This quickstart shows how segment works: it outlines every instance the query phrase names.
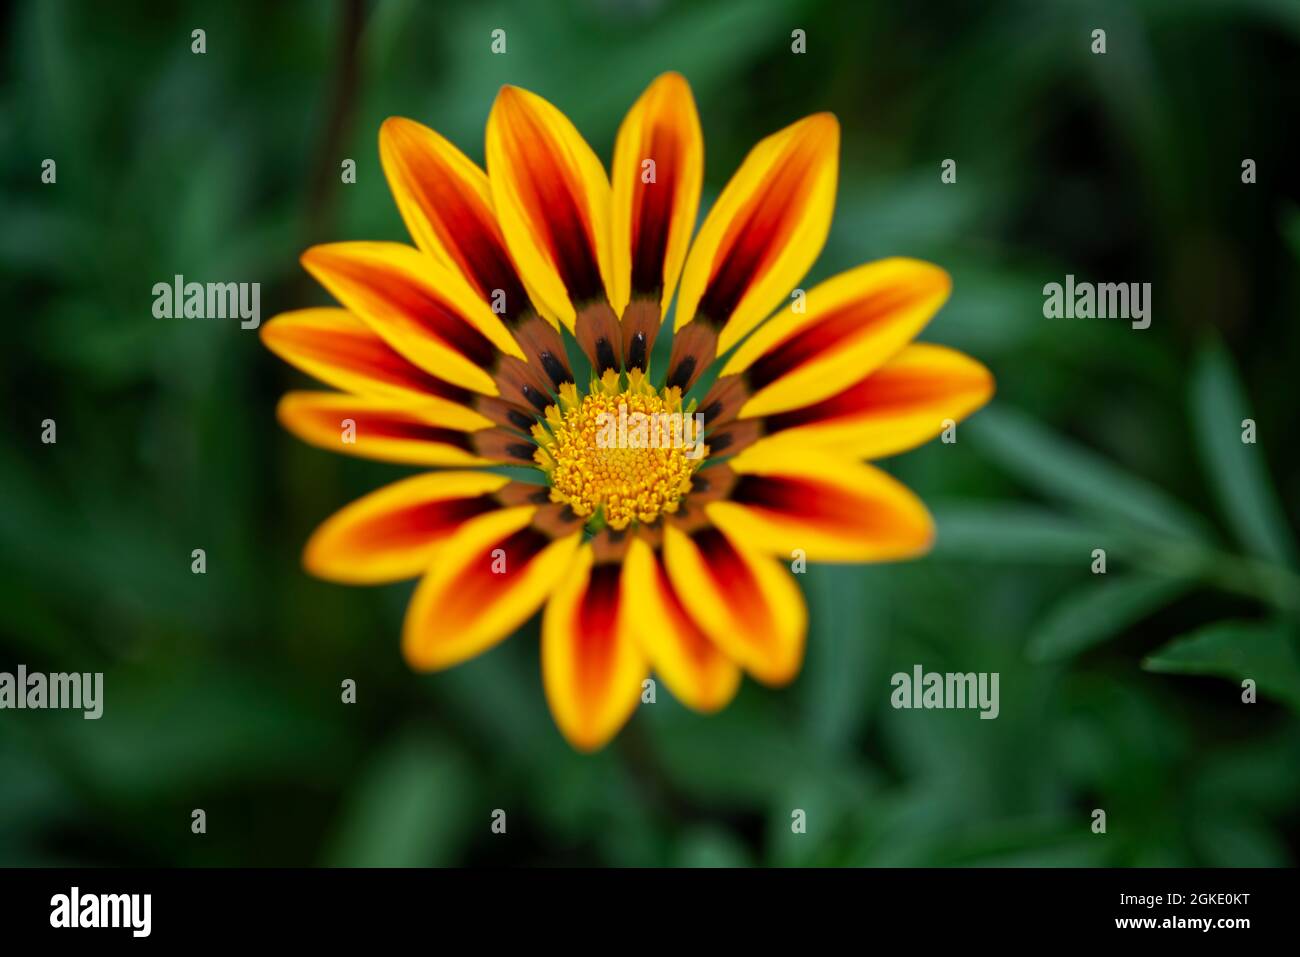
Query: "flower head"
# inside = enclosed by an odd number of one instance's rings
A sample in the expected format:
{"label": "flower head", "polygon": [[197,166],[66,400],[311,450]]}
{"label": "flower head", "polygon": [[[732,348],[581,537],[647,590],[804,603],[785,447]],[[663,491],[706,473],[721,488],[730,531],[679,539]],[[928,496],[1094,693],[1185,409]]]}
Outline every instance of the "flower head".
{"label": "flower head", "polygon": [[[891,259],[860,266],[805,291],[797,288],[828,236],[836,189],[839,125],[831,114],[812,115],[762,140],[745,158],[693,236],[703,179],[703,137],[689,86],[672,73],[659,77],[633,106],[618,132],[610,173],[562,112],[535,94],[509,86],[500,92],[487,123],[486,174],[434,130],[394,117],[379,132],[382,165],[415,246],[364,241],[316,246],[302,262],[342,306],[287,312],[263,326],[263,340],[278,355],[340,391],[290,393],[278,408],[282,424],[307,442],[347,454],[437,469],[397,481],[345,507],[314,532],[303,558],[311,573],[342,583],[380,583],[420,577],[403,627],[404,656],[418,670],[447,668],[496,645],[543,606],[541,659],[546,696],[558,726],[573,746],[590,751],[606,743],[632,714],[652,669],[684,704],[703,712],[721,708],[735,695],[742,671],[772,686],[792,680],[802,661],[808,615],[786,561],[865,562],[909,558],[929,549],[932,520],[913,492],[865,461],[921,445],[986,402],[994,385],[985,367],[952,349],[911,342],[946,299],[951,284],[944,270],[916,260]],[[656,341],[675,293],[676,307],[665,368],[653,369]],[[505,467],[532,469],[533,482],[510,478]]]}

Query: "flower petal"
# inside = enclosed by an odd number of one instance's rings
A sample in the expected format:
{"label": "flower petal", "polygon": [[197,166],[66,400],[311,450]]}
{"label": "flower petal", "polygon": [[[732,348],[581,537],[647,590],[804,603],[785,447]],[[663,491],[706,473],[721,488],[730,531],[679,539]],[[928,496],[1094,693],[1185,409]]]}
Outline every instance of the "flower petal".
{"label": "flower petal", "polygon": [[694,321],[707,328],[716,341],[694,356],[675,341],[669,376],[670,384],[681,384],[680,364],[693,356],[696,362],[685,378],[691,381],[718,354],[726,353],[792,292],[820,253],[832,219],[838,169],[839,125],[833,114],[812,115],[762,140],[753,148],[714,204],[687,256],[681,280],[675,327],[679,331]]}
{"label": "flower petal", "polygon": [[722,369],[722,376],[742,375],[749,396],[738,411],[741,418],[765,415],[800,407],[832,395],[884,364],[912,340],[945,301],[952,285],[946,271],[918,260],[894,258],[864,265],[827,280],[808,292],[804,312],[784,308],[742,345]]}
{"label": "flower petal", "polygon": [[644,540],[638,537],[630,542],[623,566],[622,589],[627,605],[631,629],[649,658],[651,664],[677,698],[690,708],[703,712],[713,712],[722,708],[734,697],[740,683],[740,669],[697,625],[679,599],[660,557]]}
{"label": "flower petal", "polygon": [[480,653],[506,637],[534,613],[569,570],[581,537],[581,522],[562,520],[559,507],[520,505],[471,519],[446,541],[435,564],[418,585],[407,611],[403,633],[403,652],[410,666],[420,670],[437,670],[455,665]]}
{"label": "flower petal", "polygon": [[535,93],[505,85],[496,98],[487,126],[486,155],[494,206],[507,247],[535,303],[545,317],[574,331],[578,311],[589,303],[608,301],[610,185],[602,164],[574,126],[559,110]]}
{"label": "flower petal", "polygon": [[718,528],[708,526],[688,533],[671,522],[664,528],[664,559],[673,586],[686,609],[708,637],[759,681],[777,686],[793,679],[802,662],[808,615],[801,595],[790,574],[771,560],[736,542]]}
{"label": "flower petal", "polygon": [[932,344],[912,343],[884,365],[842,391],[812,404],[763,418],[764,446],[779,444],[832,449],[836,454],[854,458],[879,458],[911,449],[942,433],[946,422],[958,423],[988,402],[995,388],[993,376],[983,364],[955,350]]}
{"label": "flower petal", "polygon": [[550,708],[560,730],[574,747],[588,753],[606,744],[629,718],[640,700],[641,684],[649,669],[642,651],[630,633],[617,560],[595,563],[592,546],[584,544],[547,602],[542,621],[541,656],[544,688]]}
{"label": "flower petal", "polygon": [[921,500],[905,486],[876,467],[845,460],[822,450],[766,446],[761,442],[726,462],[737,477],[727,500],[704,506],[709,519],[737,540],[755,549],[789,561],[799,549],[809,561],[867,562],[906,559],[927,552],[934,538],[933,522]]}
{"label": "flower petal", "polygon": [[534,457],[538,446],[534,440],[507,429],[494,428],[477,431],[470,437],[470,446],[476,454],[495,463],[540,470]]}
{"label": "flower petal", "polygon": [[[666,312],[679,278],[697,216],[703,175],[703,140],[697,110],[687,81],[679,74],[669,72],[657,78],[631,108],[621,126],[616,140],[612,170],[612,306],[623,322],[625,355],[629,367],[645,368],[662,315]],[[639,303],[629,314],[629,301]]]}
{"label": "flower petal", "polygon": [[[527,435],[551,401],[545,384],[526,372],[530,366],[511,357],[503,357],[503,366],[496,380],[504,394],[515,399],[480,394],[448,383],[424,371],[397,352],[365,324],[346,310],[331,308],[301,310],[277,316],[261,327],[263,342],[284,359],[325,382],[354,393],[401,399],[424,405],[431,398],[439,398],[471,408],[501,426]],[[551,327],[533,316],[533,320],[552,333]]]}
{"label": "flower petal", "polygon": [[276,413],[282,425],[300,439],[323,449],[371,459],[415,465],[468,466],[493,464],[491,460],[475,454],[473,432],[491,427],[490,420],[462,406],[439,399],[428,399],[418,406],[405,401],[376,396],[361,396],[330,392],[290,392],[281,399]]}
{"label": "flower petal", "polygon": [[326,307],[297,310],[278,315],[261,326],[260,335],[264,344],[279,357],[323,382],[353,393],[399,397],[422,401],[432,396],[463,404],[472,393],[429,374],[394,350],[362,321],[344,309]]}
{"label": "flower petal", "polygon": [[304,550],[304,564],[311,575],[346,584],[387,583],[415,577],[427,570],[442,544],[467,520],[502,507],[495,494],[509,482],[508,478],[490,473],[459,471],[427,473],[398,481],[358,499],[330,517],[313,533]]}
{"label": "flower petal", "polygon": [[454,384],[489,395],[500,392],[490,373],[499,366],[499,353],[523,360],[525,355],[500,320],[461,275],[414,248],[397,243],[351,242],[314,246],[301,256],[304,267],[333,295],[395,349],[422,368]]}
{"label": "flower petal", "polygon": [[408,230],[422,250],[460,273],[512,332],[530,362],[542,366],[554,386],[574,379],[561,338],[552,324],[539,320],[524,285],[513,263],[493,209],[490,184],[486,174],[446,139],[427,127],[408,119],[391,116],[380,129],[380,151],[385,173]]}
{"label": "flower petal", "polygon": [[502,316],[510,319],[532,308],[531,303],[511,260],[493,210],[488,176],[448,140],[423,124],[401,117],[389,117],[380,128],[380,154],[384,172],[401,215],[418,247],[439,261],[455,267],[484,300],[491,302],[499,289]]}

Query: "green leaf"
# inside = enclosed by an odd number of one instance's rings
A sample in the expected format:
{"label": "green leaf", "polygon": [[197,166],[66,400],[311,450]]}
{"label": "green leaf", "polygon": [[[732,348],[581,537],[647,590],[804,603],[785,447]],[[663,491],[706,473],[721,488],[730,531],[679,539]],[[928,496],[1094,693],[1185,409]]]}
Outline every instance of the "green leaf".
{"label": "green leaf", "polygon": [[[866,636],[888,630],[883,598],[887,572],[873,569],[874,574],[852,566],[818,565],[802,578],[811,611],[809,645],[801,691],[805,733],[827,752],[847,752],[866,722],[870,704],[869,681],[879,676],[883,643],[870,641]],[[854,628],[845,628],[845,622],[853,622]]]}
{"label": "green leaf", "polygon": [[691,828],[681,837],[673,851],[674,866],[681,867],[733,868],[752,866],[753,862],[745,844],[729,831],[717,826],[702,825]]}
{"label": "green leaf", "polygon": [[1095,581],[1068,594],[1054,605],[1026,645],[1026,654],[1033,661],[1047,661],[1068,658],[1112,638],[1153,612],[1169,603],[1192,586],[1191,580],[1171,577],[1139,576],[1112,579],[1099,576]]}
{"label": "green leaf", "polygon": [[1220,621],[1174,640],[1143,661],[1144,669],[1162,673],[1219,676],[1236,680],[1248,678],[1255,680],[1260,690],[1300,710],[1300,658],[1287,626],[1279,622]]}
{"label": "green leaf", "polygon": [[1187,509],[1155,487],[1127,473],[1087,449],[1054,434],[1021,413],[991,407],[965,427],[980,447],[1011,473],[1047,496],[1073,505],[1116,524],[1133,523],[1175,538],[1205,541],[1206,534],[1202,523]]}
{"label": "green leaf", "polygon": [[932,509],[938,531],[932,556],[942,559],[950,558],[1033,563],[1050,562],[1080,565],[1088,561],[1094,548],[1105,547],[1110,558],[1114,558],[1115,533],[1085,525],[1071,518],[1060,516],[1038,506],[989,502],[937,504]]}
{"label": "green leaf", "polygon": [[1264,459],[1260,445],[1242,442],[1242,421],[1250,416],[1249,405],[1230,358],[1220,345],[1216,344],[1202,351],[1191,380],[1190,400],[1199,451],[1221,506],[1242,544],[1261,557],[1283,564],[1294,564],[1295,550],[1287,530],[1287,521],[1264,467]]}
{"label": "green leaf", "polygon": [[1212,814],[1193,818],[1193,839],[1206,864],[1211,867],[1286,867],[1288,863],[1284,849],[1286,843],[1275,831],[1264,823],[1241,816],[1233,817],[1226,813]]}
{"label": "green leaf", "polygon": [[[395,867],[440,866],[455,861],[469,831],[470,793],[466,768],[457,753],[438,740],[411,732],[379,755],[350,796],[326,859],[330,866]],[[485,809],[483,819],[485,829],[490,822]]]}

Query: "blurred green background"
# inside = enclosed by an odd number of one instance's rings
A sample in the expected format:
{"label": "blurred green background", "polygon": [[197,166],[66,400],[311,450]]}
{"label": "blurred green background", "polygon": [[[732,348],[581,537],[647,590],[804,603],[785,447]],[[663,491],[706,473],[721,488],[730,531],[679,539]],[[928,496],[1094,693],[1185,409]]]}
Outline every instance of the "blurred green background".
{"label": "blurred green background", "polygon": [[[0,669],[106,671],[106,715],[96,723],[73,712],[0,711],[0,864],[1284,865],[1300,850],[1300,674],[1294,532],[1300,488],[1296,404],[1300,7],[1294,0],[865,3],[622,1],[171,4],[21,3],[4,8],[0,146],[0,282],[9,317],[1,361],[8,433],[0,449]],[[941,537],[928,559],[894,567],[813,567],[803,579],[813,620],[804,672],[789,690],[747,686],[722,715],[699,718],[660,693],[599,756],[579,757],[558,736],[541,695],[535,624],[479,660],[440,675],[413,675],[397,648],[408,585],[361,590],[312,581],[299,568],[299,550],[315,524],[356,496],[407,472],[309,449],[275,424],[277,396],[307,382],[235,323],[153,319],[152,284],[172,279],[262,282],[262,315],[327,301],[296,264],[312,241],[405,237],[377,161],[377,126],[392,113],[427,122],[481,161],[484,121],[500,83],[529,86],[565,110],[607,162],[623,111],[666,68],[688,76],[703,116],[708,204],[754,140],[810,112],[832,109],[843,123],[841,188],[832,233],[814,279],[883,255],[923,256],[953,273],[955,294],[924,337],[968,350],[995,370],[999,396],[946,446],[936,443],[887,463],[935,508]],[[889,676],[919,663],[931,671],[999,671],[1002,715],[891,709]],[[1153,325],[1044,319],[1042,286],[1069,273],[1086,280],[1153,283]],[[1241,703],[1243,675],[1260,682],[1259,703]],[[190,551],[207,549],[207,575],[190,574]],[[207,811],[208,834],[191,835],[190,809]],[[57,420],[58,444],[40,444],[42,419]],[[489,53],[495,27],[507,29],[508,54]],[[342,159],[357,160],[357,184],[339,183]],[[508,811],[508,835],[490,833],[494,808]],[[1088,571],[1096,547],[1108,552],[1106,577]],[[939,182],[943,159],[958,160],[957,184]],[[1239,441],[1245,417],[1257,420],[1258,445]],[[791,809],[807,811],[807,834],[791,834]],[[1089,52],[1094,28],[1107,30],[1107,54]],[[339,702],[344,678],[358,682],[357,704]],[[207,54],[190,53],[192,29],[206,30]],[[1092,809],[1107,811],[1107,834],[1090,832]],[[791,30],[807,31],[807,54],[791,53]],[[1257,161],[1258,183],[1241,183],[1242,159]],[[43,159],[57,160],[57,183],[40,183]]]}

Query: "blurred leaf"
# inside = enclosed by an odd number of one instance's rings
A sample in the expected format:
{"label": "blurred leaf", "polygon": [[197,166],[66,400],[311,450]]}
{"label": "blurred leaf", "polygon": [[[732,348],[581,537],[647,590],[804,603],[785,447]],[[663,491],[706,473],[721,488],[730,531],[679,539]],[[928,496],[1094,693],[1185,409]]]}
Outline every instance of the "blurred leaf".
{"label": "blurred leaf", "polygon": [[1171,5],[1157,0],[1142,0],[1147,14],[1153,18],[1176,16],[1185,20],[1192,14],[1245,20],[1253,18],[1260,19],[1266,26],[1287,30],[1300,37],[1300,7],[1291,0],[1188,0],[1184,3]]}
{"label": "blurred leaf", "polygon": [[1211,675],[1234,679],[1253,678],[1261,691],[1300,709],[1300,662],[1293,636],[1287,626],[1279,622],[1220,621],[1174,640],[1147,658],[1142,664],[1147,670],[1172,674]]}
{"label": "blurred leaf", "polygon": [[[846,751],[864,725],[872,697],[866,692],[873,677],[881,677],[879,663],[886,643],[880,639],[886,631],[878,590],[863,586],[865,582],[885,580],[887,570],[864,571],[861,567],[827,564],[813,567],[803,580],[811,609],[809,643],[800,694],[803,703],[806,734],[829,752]],[[843,627],[847,621],[856,624],[853,628]]]}
{"label": "blurred leaf", "polygon": [[1139,832],[1145,827],[1133,818],[1165,815],[1171,798],[1182,793],[1182,785],[1175,779],[1204,746],[1195,739],[1204,733],[1189,732],[1183,714],[1151,694],[1155,684],[1124,662],[1121,674],[1078,666],[1067,670],[1056,694],[1060,730],[1044,760],[1063,769],[1066,794],[1105,793],[1116,807],[1124,806],[1124,830],[1132,836],[1135,823]]}
{"label": "blurred leaf", "polygon": [[1068,658],[1114,637],[1190,588],[1192,583],[1185,579],[1143,576],[1116,578],[1098,576],[1094,581],[1068,594],[1054,605],[1026,645],[1026,653],[1032,660],[1045,661]]}
{"label": "blurred leaf", "polygon": [[854,788],[863,786],[867,768],[827,761],[822,753],[808,747],[805,739],[796,733],[792,723],[771,705],[771,693],[744,686],[736,700],[722,713],[705,717],[689,711],[673,724],[672,731],[654,736],[653,743],[656,764],[676,789],[696,803],[726,802],[744,808],[788,808],[790,781],[814,781],[831,776],[840,787]]}
{"label": "blurred leaf", "polygon": [[674,851],[673,867],[739,867],[752,866],[753,862],[744,843],[729,831],[714,827],[696,827],[691,829],[680,839]]}
{"label": "blurred leaf", "polygon": [[840,851],[845,865],[878,867],[917,866],[934,860],[943,842],[943,834],[952,828],[955,808],[960,801],[959,791],[946,783],[944,787],[906,787],[895,790],[864,806],[855,832]]}
{"label": "blurred leaf", "polygon": [[1114,558],[1113,533],[1084,525],[1073,519],[1060,516],[1038,506],[996,502],[938,504],[932,507],[938,530],[933,556],[937,558],[977,559],[1028,563],[1049,561],[1082,566],[1087,563],[1094,548],[1106,546],[1109,557]]}
{"label": "blurred leaf", "polygon": [[[378,756],[349,799],[339,830],[325,861],[332,866],[389,867],[437,866],[453,863],[473,823],[468,820],[468,774],[463,762],[445,745],[418,735],[398,740]],[[486,813],[480,826],[486,830],[491,822]]]}
{"label": "blurred leaf", "polygon": [[946,865],[988,867],[1021,867],[1104,866],[1113,849],[1101,842],[1076,820],[1044,817],[1043,819],[1025,818],[1014,822],[982,821],[973,826],[949,847],[940,852],[940,863]]}
{"label": "blurred leaf", "polygon": [[307,707],[301,687],[291,694],[261,674],[250,674],[247,666],[190,668],[174,663],[147,673],[138,668],[121,667],[104,672],[102,718],[49,721],[46,730],[49,750],[68,766],[70,779],[81,780],[102,799],[138,803],[168,799],[213,788],[220,782],[278,779],[302,782],[322,773],[328,775],[337,761],[346,760],[355,748],[355,729],[346,724],[329,723]]}
{"label": "blurred leaf", "polygon": [[77,809],[76,803],[55,769],[48,764],[41,753],[28,745],[21,745],[19,739],[21,733],[17,725],[9,722],[0,726],[0,779],[5,783],[0,789],[0,845],[6,852],[0,861],[5,867],[20,866],[13,858],[13,853],[30,844],[34,853],[38,844],[41,826],[44,822],[73,814]]}
{"label": "blurred leaf", "polygon": [[1245,809],[1256,815],[1269,815],[1290,810],[1296,794],[1300,789],[1300,735],[1294,734],[1294,725],[1288,724],[1271,733],[1255,737],[1248,741],[1233,740],[1230,747],[1207,757],[1201,763],[1201,771],[1193,788],[1197,799],[1210,808],[1234,807],[1239,813]]}
{"label": "blurred leaf", "polygon": [[988,408],[965,427],[980,446],[1004,468],[1047,496],[1073,504],[1113,522],[1132,522],[1176,538],[1204,540],[1203,523],[1181,505],[1150,484],[1119,469],[1089,450],[1051,433],[1022,413],[1003,408]]}
{"label": "blurred leaf", "polygon": [[1295,555],[1293,543],[1287,532],[1287,520],[1264,468],[1261,446],[1242,442],[1242,421],[1250,416],[1249,405],[1230,358],[1221,346],[1217,344],[1201,351],[1191,382],[1191,404],[1199,451],[1223,510],[1243,544],[1260,556],[1280,563],[1293,564]]}
{"label": "blurred leaf", "polygon": [[[998,194],[991,189],[944,196],[944,202],[935,202],[935,191],[946,189],[929,170],[917,170],[909,175],[866,178],[844,182],[837,191],[834,228],[819,263],[837,262],[845,269],[865,260],[896,255],[902,250],[915,251],[933,241],[933,237],[976,228],[982,217],[987,217],[996,205]],[[1000,304],[1006,305],[1010,283],[1005,270],[984,269],[973,265],[962,274],[963,306],[969,299],[970,285],[978,284],[981,291],[1001,296]],[[1026,326],[1022,315],[1008,309],[994,314],[981,310],[980,318],[992,318],[994,325]],[[980,323],[970,323],[969,334],[982,336],[987,329]],[[1041,300],[1036,283],[1028,293]],[[959,305],[955,302],[944,313]]]}
{"label": "blurred leaf", "polygon": [[1195,845],[1209,867],[1285,867],[1289,863],[1278,835],[1268,826],[1256,820],[1221,813],[1213,815],[1198,816],[1193,819]]}
{"label": "blurred leaf", "polygon": [[[953,288],[960,291],[940,312],[924,332],[924,339],[944,344],[979,356],[986,361],[1015,347],[1023,345],[1041,333],[1042,269],[1024,269],[1020,272],[1010,272],[1004,262],[990,263],[969,255],[956,259],[945,247],[928,254],[941,260],[952,275]],[[892,247],[889,255],[911,246],[899,244]],[[942,208],[957,204],[944,202]],[[936,230],[930,235],[943,235]]]}

